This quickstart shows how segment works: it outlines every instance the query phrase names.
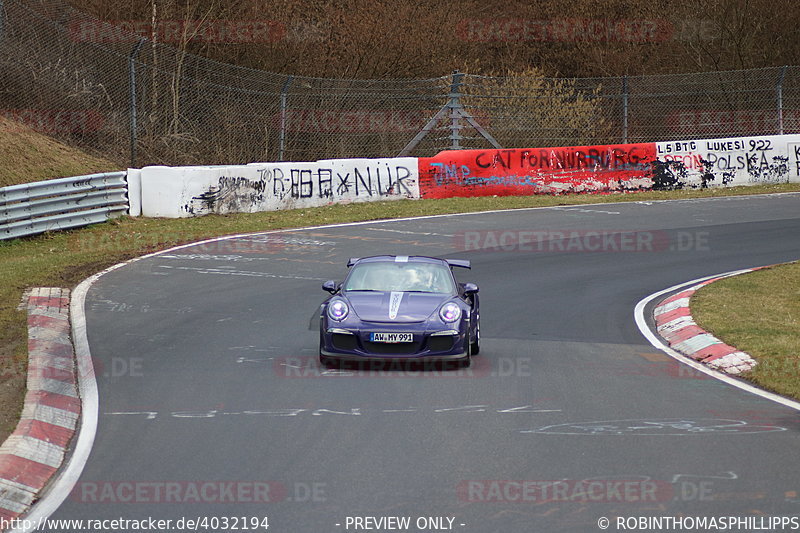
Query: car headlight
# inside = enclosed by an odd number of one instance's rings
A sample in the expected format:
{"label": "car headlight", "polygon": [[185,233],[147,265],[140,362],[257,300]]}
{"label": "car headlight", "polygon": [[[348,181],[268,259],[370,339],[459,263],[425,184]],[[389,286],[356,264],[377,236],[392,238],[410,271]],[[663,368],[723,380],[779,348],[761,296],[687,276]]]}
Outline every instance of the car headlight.
{"label": "car headlight", "polygon": [[338,299],[331,302],[328,306],[328,317],[334,320],[339,321],[343,320],[349,313],[349,308],[346,302]]}
{"label": "car headlight", "polygon": [[454,303],[450,302],[444,305],[440,308],[439,315],[442,320],[449,323],[457,321],[461,316],[461,308]]}

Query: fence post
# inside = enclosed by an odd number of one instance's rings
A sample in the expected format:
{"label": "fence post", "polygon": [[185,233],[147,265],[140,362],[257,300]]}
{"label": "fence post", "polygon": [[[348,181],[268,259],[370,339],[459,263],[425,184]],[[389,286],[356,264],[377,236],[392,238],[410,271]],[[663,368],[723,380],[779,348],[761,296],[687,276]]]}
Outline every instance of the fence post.
{"label": "fence post", "polygon": [[135,64],[136,58],[145,40],[146,39],[140,39],[132,50],[129,56],[129,80],[130,102],[129,117],[130,115],[130,150],[131,168],[135,168],[136,164],[137,124],[136,78],[136,66]]}
{"label": "fence post", "polygon": [[4,5],[3,0],[0,0],[0,41],[2,41],[5,32],[5,28],[6,14]]}
{"label": "fence post", "polygon": [[623,110],[622,108],[623,116],[623,137],[622,141],[624,145],[628,143],[628,121],[629,105],[628,82],[628,78],[625,74],[622,79],[622,102]]}
{"label": "fence post", "polygon": [[461,113],[460,111],[462,107],[460,102],[461,94],[461,86],[463,83],[464,74],[456,70],[453,73],[453,78],[450,91],[448,107],[450,111],[451,124],[450,131],[451,150],[457,150],[461,148],[460,141],[462,137],[460,134],[461,125],[460,124]]}
{"label": "fence post", "polygon": [[286,124],[287,102],[287,95],[289,87],[293,80],[293,76],[289,75],[283,85],[281,90],[280,99],[280,118],[279,141],[279,154],[278,161],[284,161],[286,138]]}
{"label": "fence post", "polygon": [[779,135],[784,135],[784,126],[783,103],[783,93],[782,88],[788,66],[783,66],[780,71],[779,79],[778,80],[776,89],[778,118],[778,129]]}

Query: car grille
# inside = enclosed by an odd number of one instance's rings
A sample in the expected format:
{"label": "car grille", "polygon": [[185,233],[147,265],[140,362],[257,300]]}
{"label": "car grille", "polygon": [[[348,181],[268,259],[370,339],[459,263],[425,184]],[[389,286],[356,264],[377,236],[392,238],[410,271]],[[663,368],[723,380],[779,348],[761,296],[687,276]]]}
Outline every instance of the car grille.
{"label": "car grille", "polygon": [[377,343],[366,341],[363,343],[366,351],[370,353],[385,355],[410,355],[418,352],[420,344],[418,342],[406,343]]}
{"label": "car grille", "polygon": [[346,334],[338,333],[332,333],[332,342],[334,347],[339,350],[355,350],[357,347],[357,339],[355,335]]}
{"label": "car grille", "polygon": [[454,337],[451,335],[445,335],[441,336],[432,336],[428,338],[427,342],[427,346],[430,351],[437,352],[448,351],[452,350],[454,343]]}

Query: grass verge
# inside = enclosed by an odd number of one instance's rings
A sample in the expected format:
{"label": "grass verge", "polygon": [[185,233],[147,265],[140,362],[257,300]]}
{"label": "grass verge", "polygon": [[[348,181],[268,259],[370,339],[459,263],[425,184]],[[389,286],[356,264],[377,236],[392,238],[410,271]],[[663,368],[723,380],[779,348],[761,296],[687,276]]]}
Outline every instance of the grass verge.
{"label": "grass verge", "polygon": [[716,281],[696,292],[691,302],[692,314],[699,325],[725,342],[751,355],[758,363],[754,369],[742,376],[759,386],[785,396],[800,400],[800,263],[790,263]]}
{"label": "grass verge", "polygon": [[0,241],[0,377],[0,441],[15,427],[23,399],[27,355],[26,314],[16,309],[25,289],[34,286],[72,287],[90,275],[118,262],[150,252],[176,245],[222,235],[345,222],[489,210],[634,201],[648,201],[800,191],[800,183],[723,189],[708,189],[662,192],[646,192],[630,194],[457,198],[438,200],[398,201],[336,205],[310,209],[178,219],[154,219],[125,217],[79,230],[52,233],[30,238],[11,241]]}
{"label": "grass verge", "polygon": [[56,178],[119,170],[119,165],[104,158],[90,154],[65,144],[36,131],[21,123],[0,116],[0,187]]}

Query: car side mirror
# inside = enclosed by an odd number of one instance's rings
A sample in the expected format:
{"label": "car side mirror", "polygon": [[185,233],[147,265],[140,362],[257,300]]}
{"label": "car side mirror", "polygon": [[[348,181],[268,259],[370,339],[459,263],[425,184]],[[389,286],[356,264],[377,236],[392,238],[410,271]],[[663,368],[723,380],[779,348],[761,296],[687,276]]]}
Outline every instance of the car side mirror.
{"label": "car side mirror", "polygon": [[464,283],[463,286],[464,294],[469,296],[475,294],[479,292],[479,288],[476,284],[472,283]]}
{"label": "car side mirror", "polygon": [[325,281],[322,285],[322,289],[332,294],[336,293],[338,290],[338,283],[334,280],[327,280],[329,281]]}

